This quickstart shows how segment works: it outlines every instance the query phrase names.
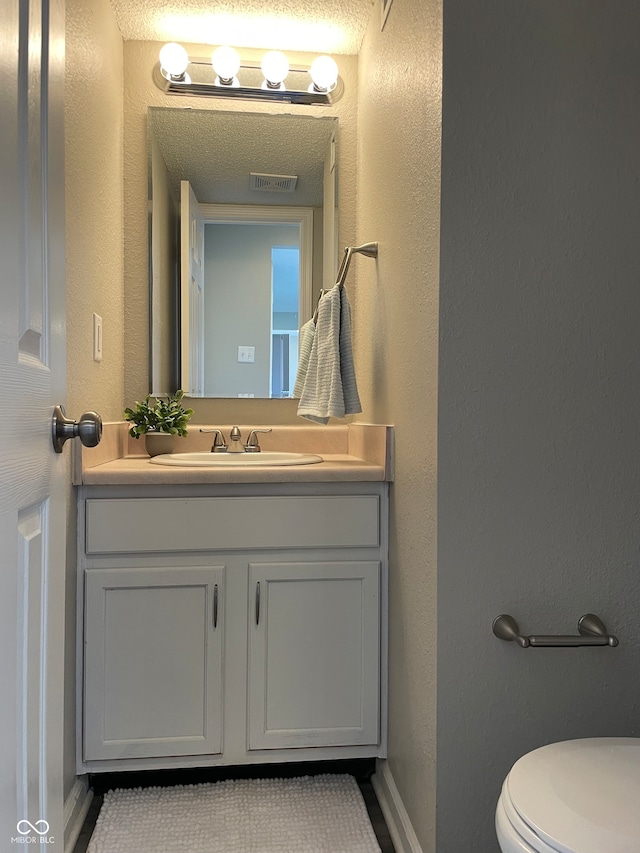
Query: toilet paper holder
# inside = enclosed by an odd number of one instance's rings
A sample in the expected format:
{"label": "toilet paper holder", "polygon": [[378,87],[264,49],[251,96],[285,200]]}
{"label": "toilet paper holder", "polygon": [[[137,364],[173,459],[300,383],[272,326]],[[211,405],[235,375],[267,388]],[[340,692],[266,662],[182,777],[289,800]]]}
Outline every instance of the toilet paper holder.
{"label": "toilet paper holder", "polygon": [[507,614],[502,614],[495,619],[492,626],[493,634],[501,640],[514,641],[523,648],[532,647],[568,647],[591,646],[607,646],[614,647],[618,645],[618,639],[614,636],[609,634],[604,624],[599,617],[593,614],[586,614],[578,620],[578,635],[534,635],[526,636],[522,635],[515,619]]}

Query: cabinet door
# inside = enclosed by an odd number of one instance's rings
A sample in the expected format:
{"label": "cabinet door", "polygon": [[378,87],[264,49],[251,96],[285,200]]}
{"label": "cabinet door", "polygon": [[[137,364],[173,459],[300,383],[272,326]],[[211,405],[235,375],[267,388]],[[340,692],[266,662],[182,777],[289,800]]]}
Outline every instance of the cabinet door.
{"label": "cabinet door", "polygon": [[350,562],[250,563],[249,652],[249,749],[376,744],[379,738],[379,585],[380,563]]}
{"label": "cabinet door", "polygon": [[220,753],[222,749],[222,641],[224,626],[224,566],[167,568],[93,569],[85,571],[85,640],[84,755],[86,760]]}

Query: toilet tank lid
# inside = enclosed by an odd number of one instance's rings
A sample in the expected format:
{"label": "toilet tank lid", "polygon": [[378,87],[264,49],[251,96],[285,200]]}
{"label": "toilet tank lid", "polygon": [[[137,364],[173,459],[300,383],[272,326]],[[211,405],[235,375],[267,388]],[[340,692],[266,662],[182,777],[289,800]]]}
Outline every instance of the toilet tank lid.
{"label": "toilet tank lid", "polygon": [[508,775],[505,786],[512,805],[524,821],[548,844],[562,853],[637,853],[640,848],[640,738],[593,738],[560,742],[541,747],[519,759]]}

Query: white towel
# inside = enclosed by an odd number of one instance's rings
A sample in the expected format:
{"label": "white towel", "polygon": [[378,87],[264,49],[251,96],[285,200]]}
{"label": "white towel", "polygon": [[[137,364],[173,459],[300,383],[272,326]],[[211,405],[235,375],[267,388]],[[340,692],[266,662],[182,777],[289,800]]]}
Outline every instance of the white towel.
{"label": "white towel", "polygon": [[316,325],[313,319],[309,319],[300,329],[299,347],[300,351],[297,371],[293,394],[294,398],[299,399],[302,393],[307,373],[311,352],[316,330]]}
{"label": "white towel", "polygon": [[330,417],[342,418],[362,411],[356,383],[351,342],[351,314],[346,289],[336,285],[320,299],[315,334],[297,414],[318,423],[326,424]]}

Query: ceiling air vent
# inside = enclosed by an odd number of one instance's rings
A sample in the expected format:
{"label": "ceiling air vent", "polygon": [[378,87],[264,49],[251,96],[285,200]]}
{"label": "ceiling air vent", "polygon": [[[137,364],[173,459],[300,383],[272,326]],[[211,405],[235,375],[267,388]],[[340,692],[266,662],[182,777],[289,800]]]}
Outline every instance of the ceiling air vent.
{"label": "ceiling air vent", "polygon": [[250,189],[256,191],[279,192],[294,192],[298,178],[297,176],[250,173]]}

